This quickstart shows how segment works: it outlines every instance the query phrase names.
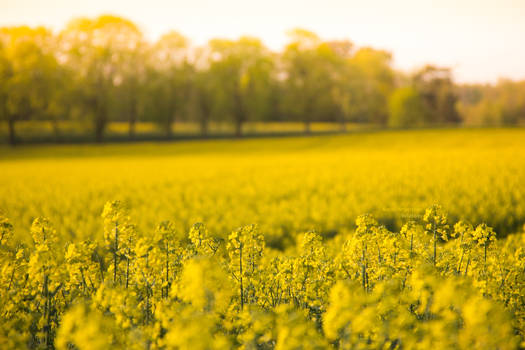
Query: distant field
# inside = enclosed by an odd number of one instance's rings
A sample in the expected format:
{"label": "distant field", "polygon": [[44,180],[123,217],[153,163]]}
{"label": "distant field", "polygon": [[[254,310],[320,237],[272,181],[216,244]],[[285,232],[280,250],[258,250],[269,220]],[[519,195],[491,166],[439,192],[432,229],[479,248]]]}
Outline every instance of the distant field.
{"label": "distant field", "polygon": [[258,223],[271,246],[282,246],[293,240],[296,234],[312,228],[327,236],[352,229],[356,216],[369,212],[389,227],[395,227],[410,218],[418,219],[424,208],[434,203],[441,203],[453,220],[466,219],[476,224],[483,221],[494,227],[500,235],[518,231],[525,222],[525,129],[458,129],[360,133],[347,135],[273,139],[206,141],[105,145],[23,146],[12,149],[2,146],[0,150],[0,208],[11,219],[20,238],[26,239],[32,219],[41,215],[49,217],[63,237],[78,239],[84,237],[100,237],[102,232],[101,210],[106,200],[125,199],[131,206],[131,212],[141,232],[150,233],[159,221],[169,219],[176,223],[181,237],[185,235],[192,224],[199,221],[205,222],[213,234],[224,237],[233,229],[243,224]]}
{"label": "distant field", "polygon": [[[16,134],[20,142],[45,142],[66,141],[72,142],[93,141],[94,137],[91,124],[77,121],[62,121],[58,123],[58,135],[56,134],[52,123],[47,121],[23,121],[16,124]],[[304,132],[304,124],[297,122],[248,122],[243,127],[243,133],[248,135],[261,134],[279,134],[300,133]],[[138,122],[135,131],[137,139],[162,139],[166,137],[166,132],[156,124],[149,122]],[[172,137],[200,137],[201,133],[199,124],[190,122],[175,122],[172,127]],[[110,122],[104,135],[106,140],[124,140],[128,138],[129,132],[129,125],[125,122]],[[208,132],[208,136],[220,136],[233,135],[235,131],[232,123],[210,123]],[[316,122],[311,124],[311,131],[320,133],[341,131],[340,123]],[[8,139],[7,123],[0,123],[0,143],[6,144]],[[346,123],[346,130],[359,130],[372,127],[370,125],[364,124]]]}

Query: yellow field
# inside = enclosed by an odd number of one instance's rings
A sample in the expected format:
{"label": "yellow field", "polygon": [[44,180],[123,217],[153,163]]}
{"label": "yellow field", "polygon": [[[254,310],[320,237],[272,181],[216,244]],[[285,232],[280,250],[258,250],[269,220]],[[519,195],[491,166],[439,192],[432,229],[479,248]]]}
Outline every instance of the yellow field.
{"label": "yellow field", "polygon": [[372,213],[382,222],[393,228],[409,216],[421,215],[424,208],[433,203],[441,203],[454,219],[467,219],[473,222],[486,221],[502,234],[516,231],[525,221],[525,131],[520,129],[479,130],[455,130],[388,132],[323,137],[257,140],[189,142],[172,144],[153,144],[18,147],[14,149],[1,148],[0,207],[13,222],[18,233],[23,236],[34,217],[43,215],[54,221],[64,237],[92,237],[101,235],[100,212],[105,201],[116,199],[128,201],[141,231],[148,234],[160,220],[169,219],[177,225],[180,235],[184,235],[192,224],[199,221],[205,222],[215,234],[224,237],[234,228],[247,223],[258,223],[270,242],[292,239],[295,234],[312,228],[325,235],[351,228],[356,216],[366,212]]}
{"label": "yellow field", "polygon": [[104,145],[53,146],[0,148],[0,184],[0,347],[40,349],[327,349],[516,349],[525,346],[525,231],[525,129],[471,129],[383,132],[297,138]]}

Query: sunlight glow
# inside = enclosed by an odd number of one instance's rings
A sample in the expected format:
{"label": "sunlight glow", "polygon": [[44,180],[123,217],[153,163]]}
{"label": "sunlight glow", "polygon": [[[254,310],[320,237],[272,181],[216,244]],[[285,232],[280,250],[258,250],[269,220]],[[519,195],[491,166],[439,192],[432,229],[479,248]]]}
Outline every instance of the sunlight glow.
{"label": "sunlight glow", "polygon": [[371,46],[388,50],[393,53],[395,66],[407,70],[412,70],[426,63],[431,63],[453,67],[457,82],[494,82],[501,77],[516,79],[525,79],[525,46],[522,41],[525,36],[525,2],[520,0],[444,0],[440,1],[422,0],[402,0],[398,1],[380,0],[363,1],[355,0],[329,0],[321,1],[283,0],[252,1],[230,0],[217,1],[205,0],[152,0],[148,1],[104,0],[77,1],[65,0],[0,0],[0,26],[20,24],[45,25],[59,31],[71,18],[82,16],[94,16],[104,13],[111,13],[126,17],[137,23],[149,38],[154,39],[171,29],[179,31],[198,45],[214,37],[236,38],[245,34],[260,37],[271,49],[278,50],[287,42],[286,31],[292,28],[301,27],[311,30],[326,39],[349,39],[360,46]]}

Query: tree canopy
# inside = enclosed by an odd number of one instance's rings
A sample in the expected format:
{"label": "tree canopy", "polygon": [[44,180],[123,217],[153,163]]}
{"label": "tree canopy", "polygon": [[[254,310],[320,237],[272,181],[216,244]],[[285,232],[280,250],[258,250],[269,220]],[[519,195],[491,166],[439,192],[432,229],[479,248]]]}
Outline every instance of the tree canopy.
{"label": "tree canopy", "polygon": [[129,123],[129,137],[134,138],[138,121],[154,122],[170,139],[176,120],[197,123],[203,136],[208,133],[210,123],[227,123],[233,125],[237,136],[242,135],[245,122],[291,121],[304,123],[304,129],[308,134],[312,122],[338,122],[344,131],[348,122],[401,127],[465,123],[472,124],[519,124],[525,121],[525,86],[523,82],[504,81],[492,86],[474,85],[458,87],[449,68],[428,65],[412,73],[397,71],[392,66],[392,56],[389,52],[368,47],[356,47],[350,40],[324,40],[311,31],[298,28],[289,32],[289,42],[282,52],[272,52],[258,38],[213,39],[203,46],[193,46],[189,39],[174,30],[167,33],[154,42],[146,39],[138,26],[128,19],[110,15],[72,20],[62,31],[55,33],[43,27],[32,28],[25,26],[0,28],[0,118],[8,123],[9,143],[17,142],[16,123],[33,119],[51,121],[58,139],[60,134],[59,121],[77,120],[89,126],[95,140],[102,141],[109,123],[115,121]]}

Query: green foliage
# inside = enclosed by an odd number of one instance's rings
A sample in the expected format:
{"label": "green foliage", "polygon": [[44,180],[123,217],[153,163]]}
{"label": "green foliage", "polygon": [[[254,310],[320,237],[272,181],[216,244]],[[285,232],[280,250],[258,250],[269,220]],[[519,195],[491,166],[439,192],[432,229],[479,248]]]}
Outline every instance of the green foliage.
{"label": "green foliage", "polygon": [[525,115],[523,112],[525,109],[525,82],[521,81],[514,81],[502,79],[497,84],[491,85],[463,85],[459,87],[460,97],[458,108],[466,124],[471,125],[521,125],[525,120]]}
{"label": "green foliage", "polygon": [[186,114],[188,106],[186,101],[190,93],[190,84],[194,74],[193,69],[189,62],[188,39],[176,32],[170,32],[165,34],[153,45],[149,47],[143,61],[138,62],[139,66],[145,63],[145,79],[142,85],[143,93],[142,99],[144,106],[142,119],[153,121],[163,129],[168,137],[171,137],[173,124],[177,118],[181,118]]}
{"label": "green foliage", "polygon": [[236,135],[240,136],[242,132],[242,125],[248,120],[258,120],[265,119],[269,103],[271,81],[273,69],[273,62],[270,54],[259,39],[247,37],[243,37],[236,41],[221,39],[214,39],[209,42],[210,51],[209,60],[210,73],[214,76],[214,92],[216,103],[215,113],[219,113],[232,121],[235,126]]}
{"label": "green foliage", "polygon": [[408,127],[421,126],[425,124],[427,111],[419,94],[413,87],[406,87],[404,88],[398,88],[390,95],[388,104],[389,108],[389,115],[388,124],[393,127]]}
{"label": "green foliage", "polygon": [[386,124],[388,120],[388,98],[394,88],[394,80],[395,76],[390,64],[392,57],[388,52],[365,47],[357,51],[350,61],[355,68],[357,76],[355,80],[354,104],[355,104],[353,113],[357,121],[365,121],[377,124]]}
{"label": "green foliage", "polygon": [[[463,123],[475,125],[518,125],[523,122],[524,83],[502,80],[496,85],[456,86],[450,68],[426,65],[411,76],[393,69],[391,53],[368,47],[355,47],[349,40],[325,40],[304,29],[290,31],[290,41],[282,52],[271,52],[258,38],[213,39],[203,46],[196,46],[178,32],[170,31],[154,42],[146,40],[137,25],[125,18],[109,15],[73,19],[58,35],[45,28],[13,27],[0,27],[0,118],[6,121],[7,141],[12,144],[23,141],[18,130],[20,122],[29,122],[37,131],[30,140],[42,140],[42,132],[36,120],[52,124],[51,140],[60,141],[76,139],[103,141],[111,122],[125,123],[129,140],[156,136],[171,138],[177,133],[188,134],[187,130],[174,130],[181,122],[190,124],[204,136],[210,133],[210,125],[218,125],[216,133],[232,132],[239,137],[245,132],[247,123],[264,122],[289,122],[304,123],[304,130],[309,133],[314,122],[337,123],[343,132],[348,121],[365,125],[404,127]],[[138,126],[142,121],[154,125],[146,132],[141,132]],[[72,122],[81,128],[79,133],[62,126]]]}
{"label": "green foliage", "polygon": [[0,28],[0,118],[8,122],[9,128],[9,142],[13,144],[17,141],[15,133],[15,123],[22,120],[35,119],[56,118],[57,108],[56,103],[60,103],[63,74],[63,68],[59,63],[55,53],[57,47],[52,33],[43,27],[33,29],[25,26],[19,27]]}
{"label": "green foliage", "polygon": [[[96,140],[101,141],[107,125],[111,118],[113,102],[120,87],[130,88],[131,82],[139,78],[129,75],[137,72],[137,68],[133,61],[141,48],[142,34],[136,25],[127,19],[109,15],[103,15],[94,19],[80,18],[71,21],[60,34],[60,40],[63,48],[57,52],[61,54],[66,65],[74,74],[74,85],[75,107],[80,108],[83,115],[88,117],[93,124]],[[129,90],[127,94],[132,98],[137,92]]]}
{"label": "green foliage", "polygon": [[437,125],[456,123],[461,120],[456,108],[456,104],[458,97],[456,93],[450,68],[438,67],[427,65],[420,70],[412,77],[413,83],[422,98],[424,104],[427,111],[429,123]]}

